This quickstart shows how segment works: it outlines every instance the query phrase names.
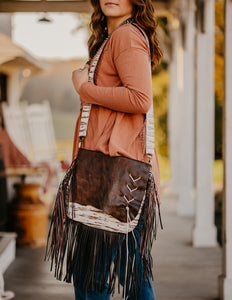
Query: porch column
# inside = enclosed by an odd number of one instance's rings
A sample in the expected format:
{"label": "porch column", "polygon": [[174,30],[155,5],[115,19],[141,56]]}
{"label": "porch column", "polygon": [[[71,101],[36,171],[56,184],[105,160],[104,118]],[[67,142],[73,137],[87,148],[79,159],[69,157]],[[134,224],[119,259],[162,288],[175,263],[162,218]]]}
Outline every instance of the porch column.
{"label": "porch column", "polygon": [[225,52],[224,59],[225,57],[224,66],[224,99],[223,122],[223,155],[224,177],[223,214],[223,273],[220,277],[220,299],[228,300],[232,300],[232,216],[232,147],[232,79],[232,55],[231,57],[232,49],[232,0],[225,0]]}
{"label": "porch column", "polygon": [[194,97],[195,99],[194,90],[195,90],[194,83],[194,55],[195,33],[195,1],[191,0],[184,0],[182,3],[182,20],[183,42],[184,49],[183,58],[183,88],[184,88],[180,106],[181,110],[180,151],[179,155],[180,163],[180,183],[179,200],[178,213],[183,216],[190,216],[194,215]]}
{"label": "porch column", "polygon": [[205,0],[198,11],[198,26],[196,42],[196,128],[196,207],[195,222],[193,230],[193,246],[202,247],[217,246],[216,227],[214,224],[214,201],[213,178],[214,146],[214,109],[215,105],[214,86],[214,23],[215,19],[214,17],[215,11],[214,0]]}
{"label": "porch column", "polygon": [[9,76],[7,87],[8,101],[9,105],[18,105],[23,89],[26,83],[29,79],[29,77],[24,77],[23,74],[22,70],[18,70],[13,72]]}
{"label": "porch column", "polygon": [[171,60],[169,65],[170,81],[169,95],[168,116],[168,130],[169,156],[171,169],[170,192],[175,195],[179,195],[179,173],[180,155],[179,157],[180,149],[180,123],[181,100],[183,89],[183,57],[182,53],[181,36],[179,19],[174,16],[170,23],[170,29],[172,44]]}

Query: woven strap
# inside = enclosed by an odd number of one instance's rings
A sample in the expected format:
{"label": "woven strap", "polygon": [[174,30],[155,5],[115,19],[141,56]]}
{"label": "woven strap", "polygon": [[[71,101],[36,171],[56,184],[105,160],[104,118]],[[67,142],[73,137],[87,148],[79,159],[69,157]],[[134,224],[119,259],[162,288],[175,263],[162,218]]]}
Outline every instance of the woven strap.
{"label": "woven strap", "polygon": [[[87,134],[87,131],[90,114],[92,106],[93,105],[89,103],[85,103],[82,107],[81,119],[80,123],[79,136],[80,143],[79,141],[79,147],[81,147],[81,144],[84,138]],[[89,71],[88,76],[88,81],[94,83],[94,75],[96,67],[98,63],[100,57],[102,53],[109,38],[108,36],[103,43],[100,49],[94,59]]]}
{"label": "woven strap", "polygon": [[[154,136],[154,123],[153,106],[153,102],[152,100],[152,104],[149,110],[146,114],[146,153],[150,156],[152,156],[154,152],[155,145]],[[82,107],[81,119],[80,123],[79,138],[80,140],[79,147],[81,147],[81,144],[84,138],[87,134],[87,131],[90,114],[92,106],[93,105],[89,103],[85,103]],[[89,76],[88,81],[94,83],[94,76],[95,70],[101,55],[103,51],[110,36],[108,36],[103,43],[100,49],[94,59],[90,69],[89,72]],[[140,28],[136,25],[132,23],[135,26],[144,34]],[[147,43],[147,40],[145,36],[146,41]]]}
{"label": "woven strap", "polygon": [[146,154],[150,155],[152,156],[154,152],[155,146],[154,126],[154,122],[153,107],[153,100],[151,106],[149,110],[146,114]]}

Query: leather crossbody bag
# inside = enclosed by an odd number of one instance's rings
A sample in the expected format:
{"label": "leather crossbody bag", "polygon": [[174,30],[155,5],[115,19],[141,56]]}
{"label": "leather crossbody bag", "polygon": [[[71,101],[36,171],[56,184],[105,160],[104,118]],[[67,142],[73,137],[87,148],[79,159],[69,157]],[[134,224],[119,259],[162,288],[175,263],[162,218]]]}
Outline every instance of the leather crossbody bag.
{"label": "leather crossbody bag", "polygon": [[[101,152],[83,149],[82,144],[84,138],[87,134],[88,123],[91,110],[91,104],[84,104],[82,108],[79,136],[80,140],[78,152],[59,187],[49,230],[46,258],[52,260],[51,269],[55,263],[55,278],[62,280],[64,271],[62,266],[66,260],[64,280],[70,283],[74,266],[77,277],[76,284],[89,290],[94,287],[101,291],[108,277],[109,290],[111,294],[115,288],[115,279],[120,276],[120,268],[122,264],[121,253],[122,246],[126,243],[126,254],[127,258],[124,264],[125,274],[123,292],[124,297],[136,290],[136,288],[141,286],[145,279],[151,272],[152,263],[151,250],[153,239],[156,234],[156,207],[158,211],[161,228],[162,224],[156,187],[151,169],[152,156],[154,152],[154,132],[153,105],[146,115],[146,152],[149,158],[149,163],[144,162],[120,156],[112,157]],[[89,72],[89,81],[94,82],[94,73],[99,59],[109,38],[109,36],[104,42],[92,62]],[[140,264],[144,270],[144,276],[140,276],[135,262],[137,258],[141,260]],[[100,279],[96,281],[99,271],[98,262],[102,260],[107,267],[102,269]],[[83,281],[80,285],[78,279],[84,277]],[[135,230],[139,231],[140,242]],[[80,259],[86,256],[84,264]],[[124,24],[132,21],[128,19]]]}

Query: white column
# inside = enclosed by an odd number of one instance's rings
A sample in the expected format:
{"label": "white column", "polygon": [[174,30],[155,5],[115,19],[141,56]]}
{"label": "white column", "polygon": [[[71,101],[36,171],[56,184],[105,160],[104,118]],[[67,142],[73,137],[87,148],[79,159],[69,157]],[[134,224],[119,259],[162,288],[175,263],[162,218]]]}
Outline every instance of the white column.
{"label": "white column", "polygon": [[177,18],[173,18],[170,25],[170,30],[172,41],[172,49],[171,60],[169,65],[170,81],[169,94],[168,117],[168,129],[169,156],[171,169],[170,192],[175,195],[179,195],[179,173],[180,155],[179,157],[180,149],[180,111],[181,99],[183,75],[183,65],[182,60],[183,58],[179,52],[181,48],[181,34],[180,30],[179,21]]}
{"label": "white column", "polygon": [[30,77],[24,77],[23,74],[22,70],[18,70],[14,72],[12,72],[9,76],[7,87],[8,101],[9,105],[17,105],[19,102],[24,87],[29,78]]}
{"label": "white column", "polygon": [[231,57],[232,49],[232,0],[225,0],[225,50],[224,73],[224,98],[223,125],[224,132],[223,133],[223,149],[224,181],[223,226],[223,273],[220,277],[220,299],[228,300],[232,300],[232,216],[232,147],[232,55]]}
{"label": "white column", "polygon": [[217,246],[216,227],[214,224],[214,201],[213,178],[214,146],[214,108],[215,106],[214,87],[214,12],[215,14],[214,0],[205,0],[204,5],[203,18],[203,22],[198,24],[198,29],[196,43],[196,89],[196,172],[196,209],[195,222],[193,232],[193,246],[200,247]]}
{"label": "white column", "polygon": [[194,215],[194,100],[195,96],[194,93],[195,89],[194,84],[194,55],[195,33],[195,1],[191,0],[184,0],[182,3],[182,16],[184,24],[184,43],[183,64],[184,68],[183,77],[183,85],[184,89],[182,98],[181,109],[181,129],[180,133],[181,137],[180,146],[180,153],[176,154],[180,156],[180,187],[179,198],[178,213],[183,216],[190,216]]}
{"label": "white column", "polygon": [[10,38],[11,36],[11,18],[12,14],[10,13],[0,13],[0,32],[4,33],[4,34],[9,36]]}

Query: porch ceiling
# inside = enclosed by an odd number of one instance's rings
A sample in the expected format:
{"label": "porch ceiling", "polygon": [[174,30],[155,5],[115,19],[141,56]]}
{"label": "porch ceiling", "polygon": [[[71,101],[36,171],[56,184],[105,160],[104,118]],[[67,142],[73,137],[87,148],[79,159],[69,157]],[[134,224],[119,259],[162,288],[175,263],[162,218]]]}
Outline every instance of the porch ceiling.
{"label": "porch ceiling", "polygon": [[[15,12],[91,12],[91,8],[89,0],[67,0],[69,1],[61,0],[22,0],[0,0],[0,12],[6,12],[10,13]],[[158,15],[164,15],[167,13],[169,6],[169,0],[161,0],[155,1],[153,1],[157,16]]]}

